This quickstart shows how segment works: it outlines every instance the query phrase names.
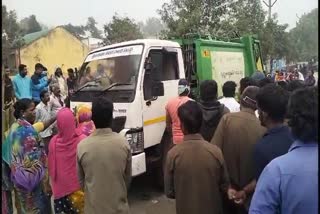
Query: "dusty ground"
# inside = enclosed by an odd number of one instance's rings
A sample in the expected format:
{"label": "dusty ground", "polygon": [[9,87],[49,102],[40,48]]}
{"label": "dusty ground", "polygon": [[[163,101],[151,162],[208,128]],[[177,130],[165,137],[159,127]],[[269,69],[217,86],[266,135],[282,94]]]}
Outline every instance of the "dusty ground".
{"label": "dusty ground", "polygon": [[[160,189],[155,187],[155,186],[152,182],[152,177],[149,175],[143,175],[137,177],[132,180],[131,186],[129,192],[129,198],[130,210],[131,214],[175,214],[175,201],[167,198],[164,194]],[[16,210],[14,210],[14,214],[18,214]]]}
{"label": "dusty ground", "polygon": [[131,214],[175,214],[175,201],[167,198],[162,191],[155,187],[152,183],[152,177],[148,175],[143,175],[133,179],[129,193],[129,201]]}

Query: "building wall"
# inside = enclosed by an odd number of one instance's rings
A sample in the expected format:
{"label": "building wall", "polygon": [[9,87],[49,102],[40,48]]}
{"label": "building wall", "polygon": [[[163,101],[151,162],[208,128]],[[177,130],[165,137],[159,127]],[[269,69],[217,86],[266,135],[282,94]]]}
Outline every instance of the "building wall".
{"label": "building wall", "polygon": [[49,75],[53,74],[55,69],[57,66],[61,67],[66,77],[67,75],[67,69],[70,68],[80,67],[89,51],[89,48],[79,40],[71,34],[61,27],[57,27],[51,31],[45,36],[36,40],[27,46],[21,49],[20,54],[21,63],[27,65],[30,77],[34,71],[34,67],[37,62],[42,63],[48,70]]}

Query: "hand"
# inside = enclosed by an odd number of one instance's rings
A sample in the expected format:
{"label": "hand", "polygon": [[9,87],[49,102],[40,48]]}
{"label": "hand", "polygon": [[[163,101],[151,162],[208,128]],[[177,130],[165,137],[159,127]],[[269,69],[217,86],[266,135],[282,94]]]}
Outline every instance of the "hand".
{"label": "hand", "polygon": [[228,198],[229,200],[233,200],[235,198],[235,194],[238,192],[234,189],[230,188],[228,188],[227,192]]}
{"label": "hand", "polygon": [[236,192],[234,196],[234,199],[233,199],[236,204],[243,204],[246,198],[246,192],[242,190],[241,190],[237,192]]}

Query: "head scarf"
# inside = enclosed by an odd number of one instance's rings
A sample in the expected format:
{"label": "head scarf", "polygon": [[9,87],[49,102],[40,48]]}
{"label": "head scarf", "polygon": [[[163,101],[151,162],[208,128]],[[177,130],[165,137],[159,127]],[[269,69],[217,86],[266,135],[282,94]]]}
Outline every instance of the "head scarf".
{"label": "head scarf", "polygon": [[[70,109],[66,108],[62,108],[57,115],[57,120],[58,134],[53,137],[50,142],[49,147],[49,174],[53,181],[52,188],[54,195],[61,194],[67,193],[69,191],[76,191],[79,187],[79,182],[77,178],[76,161],[76,156],[77,146],[80,141],[86,137],[79,132],[76,128],[76,122],[73,114]],[[58,173],[60,176],[68,175],[68,181],[61,182],[61,177],[58,180]],[[60,159],[58,167],[57,163],[58,157]]]}
{"label": "head scarf", "polygon": [[76,116],[77,118],[78,126],[78,130],[80,130],[84,135],[88,136],[95,130],[95,126],[92,120],[91,121],[92,114],[91,109],[85,106],[80,106],[77,110]]}

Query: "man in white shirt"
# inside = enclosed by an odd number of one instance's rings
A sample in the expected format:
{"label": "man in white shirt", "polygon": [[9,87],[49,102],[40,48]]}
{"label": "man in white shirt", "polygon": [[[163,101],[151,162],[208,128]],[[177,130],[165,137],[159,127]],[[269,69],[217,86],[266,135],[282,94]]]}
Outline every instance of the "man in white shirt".
{"label": "man in white shirt", "polygon": [[[35,122],[43,121],[47,121],[51,119],[52,117],[52,111],[50,103],[49,104],[50,99],[50,95],[48,91],[45,90],[40,93],[40,97],[41,101],[36,107],[36,118]],[[53,134],[53,129],[52,131],[53,126],[52,125],[48,127],[48,128],[41,132],[39,134],[42,139],[45,146],[45,150],[48,155],[48,145],[50,141]]]}
{"label": "man in white shirt", "polygon": [[224,97],[217,101],[221,102],[220,103],[225,105],[230,111],[231,112],[239,112],[240,110],[240,105],[236,100],[234,97],[235,97],[235,93],[237,85],[236,84],[234,81],[229,81],[225,82],[222,89]]}
{"label": "man in white shirt", "polygon": [[65,99],[66,98],[61,95],[61,91],[60,88],[58,84],[56,84],[52,86],[52,94],[50,98],[50,104],[52,107],[52,112],[53,114],[57,114],[57,113],[61,108],[65,107],[65,103],[64,101]]}

